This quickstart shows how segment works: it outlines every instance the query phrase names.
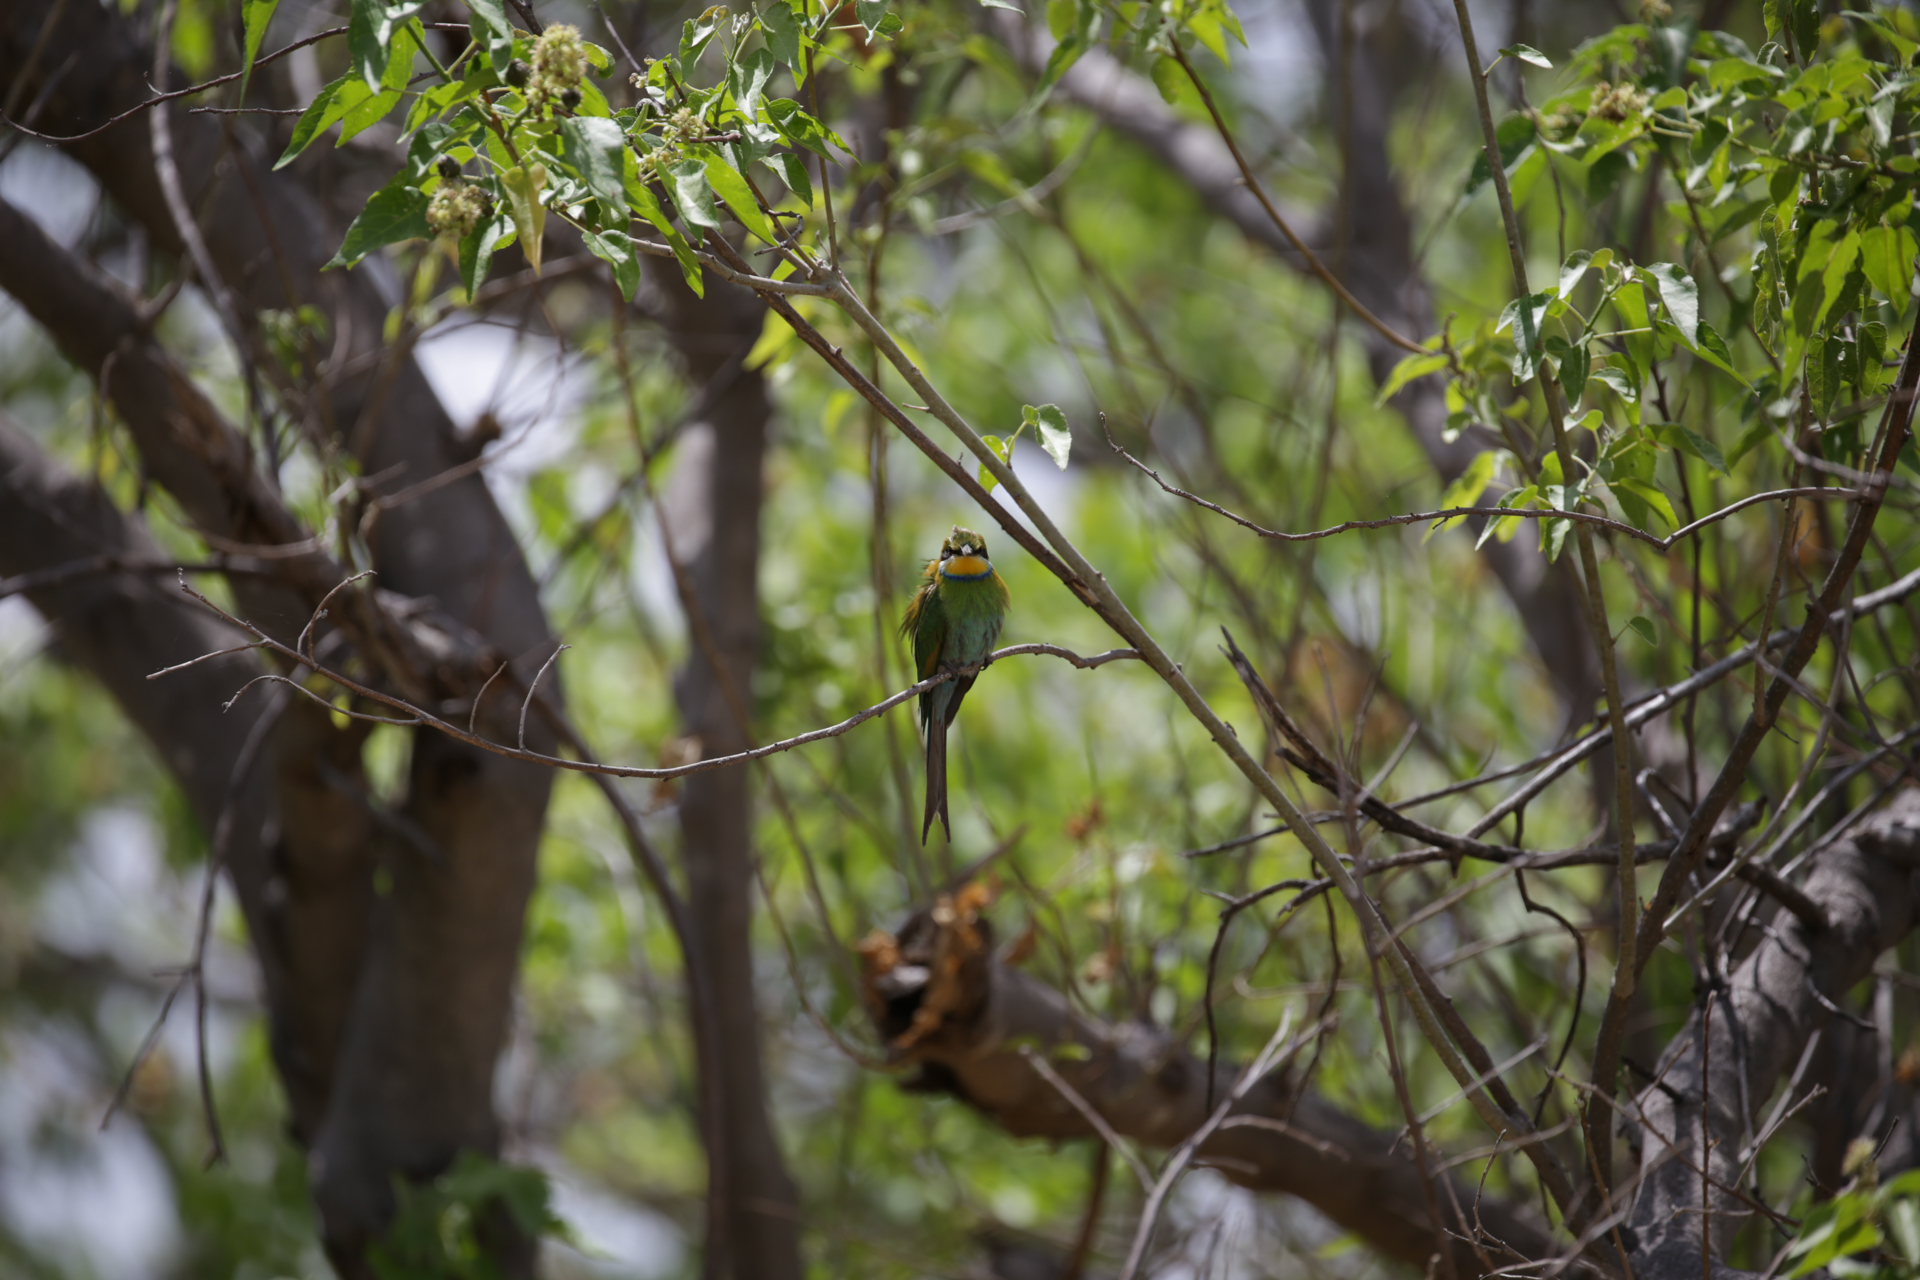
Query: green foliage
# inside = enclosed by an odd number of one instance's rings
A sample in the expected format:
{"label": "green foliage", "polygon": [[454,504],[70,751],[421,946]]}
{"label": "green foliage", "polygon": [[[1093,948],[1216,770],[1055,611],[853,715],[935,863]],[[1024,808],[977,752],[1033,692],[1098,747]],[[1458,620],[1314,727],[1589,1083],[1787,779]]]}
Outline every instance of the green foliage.
{"label": "green foliage", "polygon": [[488,1235],[500,1233],[501,1225],[489,1226],[490,1219],[505,1217],[528,1238],[565,1235],[565,1227],[549,1208],[550,1189],[545,1175],[538,1170],[502,1164],[463,1150],[451,1169],[421,1186],[395,1180],[397,1208],[385,1235],[368,1250],[369,1261],[378,1280],[495,1280],[501,1274],[484,1247]]}

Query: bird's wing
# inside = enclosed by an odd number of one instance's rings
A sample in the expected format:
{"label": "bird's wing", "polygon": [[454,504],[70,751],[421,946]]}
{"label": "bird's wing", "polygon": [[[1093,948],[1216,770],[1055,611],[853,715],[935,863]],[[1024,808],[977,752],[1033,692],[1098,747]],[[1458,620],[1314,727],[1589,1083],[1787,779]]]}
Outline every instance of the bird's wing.
{"label": "bird's wing", "polygon": [[936,597],[937,584],[928,584],[917,593],[908,609],[907,624],[911,629],[915,667],[919,679],[927,679],[935,673],[944,651],[948,630],[946,612],[943,602]]}

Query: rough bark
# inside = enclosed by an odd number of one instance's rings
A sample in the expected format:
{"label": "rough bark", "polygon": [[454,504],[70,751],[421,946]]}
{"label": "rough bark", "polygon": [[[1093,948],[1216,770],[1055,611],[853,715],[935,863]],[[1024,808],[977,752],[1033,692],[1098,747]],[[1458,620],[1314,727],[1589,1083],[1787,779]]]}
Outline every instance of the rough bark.
{"label": "rough bark", "polygon": [[[705,298],[696,298],[672,270],[653,273],[667,301],[671,338],[695,386],[724,381],[703,419],[683,431],[666,518],[689,593],[690,649],[674,686],[684,731],[708,757],[749,748],[752,680],[761,638],[758,589],[764,458],[772,409],[761,376],[753,372],[729,373],[760,332],[765,308],[751,295],[709,279]],[[797,1191],[784,1163],[767,1107],[763,1045],[750,930],[755,893],[751,769],[739,767],[691,775],[682,785],[678,809],[696,946],[712,983],[718,1062],[702,1063],[701,1086],[718,1105],[705,1108],[723,1130],[708,1136],[711,1169],[707,1274],[750,1280],[799,1280]]]}
{"label": "rough bark", "polygon": [[[1655,1068],[1662,1087],[1650,1085],[1636,1097],[1637,1120],[1628,1126],[1629,1139],[1640,1153],[1639,1184],[1629,1220],[1638,1238],[1635,1275],[1654,1279],[1699,1275],[1704,1115],[1705,1163],[1716,1185],[1710,1192],[1712,1255],[1719,1258],[1751,1212],[1725,1189],[1739,1184],[1746,1143],[1764,1121],[1775,1089],[1794,1068],[1810,1037],[1822,1027],[1846,1028],[1826,1006],[1843,1004],[1850,989],[1868,977],[1877,958],[1920,924],[1920,890],[1913,873],[1920,868],[1920,792],[1905,791],[1884,811],[1818,857],[1802,888],[1824,911],[1828,927],[1816,931],[1785,910],[1775,914],[1761,941],[1731,975],[1714,1000],[1711,1024],[1703,1046],[1704,1005],[1696,1009]],[[1837,1135],[1841,1148],[1855,1134]]]}
{"label": "rough bark", "polygon": [[[1022,1047],[1044,1056],[1056,1075],[1118,1135],[1151,1147],[1176,1148],[1207,1116],[1206,1064],[1165,1030],[1141,1023],[1109,1025],[1076,1011],[1062,992],[994,957],[990,930],[977,913],[980,901],[964,891],[911,918],[897,937],[877,935],[862,945],[866,974],[863,992],[875,1024],[899,1061],[921,1067],[917,1088],[953,1093],[1016,1137],[1058,1139],[1094,1137],[1097,1132],[1074,1102],[1036,1070]],[[1242,1187],[1298,1196],[1389,1257],[1427,1271],[1436,1247],[1424,1191],[1408,1143],[1352,1118],[1279,1071],[1254,1086],[1199,1151],[1199,1159]],[[1519,1259],[1551,1256],[1552,1241],[1527,1212],[1454,1179],[1441,1201],[1455,1234],[1453,1263],[1458,1276],[1478,1276]],[[1222,1099],[1232,1089],[1239,1066],[1218,1065],[1212,1095]],[[1481,1231],[1481,1249],[1467,1242]]]}
{"label": "rough bark", "polygon": [[[344,1274],[364,1274],[363,1248],[392,1210],[392,1175],[426,1176],[444,1167],[462,1147],[496,1151],[499,1134],[491,1103],[492,1068],[504,1038],[525,907],[550,780],[548,772],[427,735],[417,739],[401,819],[419,839],[342,840],[304,867],[298,859],[266,869],[249,912],[261,952],[282,942],[261,924],[271,906],[297,908],[296,888],[333,904],[334,925],[358,924],[366,943],[353,946],[352,930],[286,948],[332,970],[322,986],[350,990],[337,1029],[311,1044],[276,1045],[276,1061],[302,1114],[295,1128],[312,1143],[314,1184],[330,1254]],[[217,268],[248,309],[315,304],[337,339],[310,398],[291,397],[312,433],[350,451],[387,494],[439,475],[463,460],[455,431],[413,361],[380,343],[385,306],[367,274],[318,273],[335,239],[297,175],[270,172],[250,131],[176,113],[173,126],[183,186],[192,193]],[[370,539],[383,586],[408,597],[425,598],[531,670],[551,643],[533,582],[509,530],[478,476],[471,474],[384,513]],[[115,8],[62,5],[30,78],[32,98],[50,68],[64,68],[45,100],[39,128],[78,133],[147,97],[148,44]],[[178,237],[155,179],[144,118],[68,147],[161,251],[178,252]],[[27,0],[0,27],[0,82],[21,75],[55,0]],[[393,892],[377,897],[366,890],[373,856],[392,873]],[[320,773],[311,754],[282,754],[279,774]],[[523,1242],[506,1249],[508,1270],[525,1272],[531,1254]],[[165,463],[142,442],[143,461],[157,472]]]}
{"label": "rough bark", "polygon": [[[1814,931],[1786,910],[1776,914],[1716,1000],[1711,1029],[1710,1077],[1703,1091],[1700,1009],[1673,1038],[1651,1084],[1638,1096],[1628,1136],[1640,1153],[1640,1175],[1624,1233],[1638,1280],[1688,1280],[1701,1274],[1702,1141],[1714,1180],[1710,1274],[1718,1280],[1748,1276],[1721,1261],[1732,1237],[1753,1215],[1731,1192],[1779,1085],[1820,1028],[1848,1029],[1828,1008],[1869,975],[1877,958],[1920,924],[1920,791],[1908,791],[1818,859],[1802,888],[1826,912],[1827,927]],[[1097,1132],[1074,1102],[1037,1071],[1023,1049],[1041,1055],[1068,1087],[1118,1135],[1155,1148],[1183,1143],[1205,1117],[1205,1065],[1157,1026],[1104,1024],[1075,1010],[1063,993],[996,958],[979,898],[967,890],[915,915],[894,935],[877,934],[862,945],[867,1009],[897,1060],[921,1068],[915,1087],[953,1093],[1016,1137],[1092,1138]],[[1299,1196],[1385,1255],[1426,1269],[1434,1242],[1418,1173],[1404,1142],[1369,1128],[1277,1073],[1255,1087],[1231,1113],[1270,1123],[1223,1128],[1200,1147],[1201,1159],[1241,1186]],[[1458,1274],[1470,1277],[1511,1263],[1564,1257],[1571,1247],[1549,1236],[1528,1211],[1456,1183],[1439,1197],[1443,1216],[1464,1207],[1468,1222],[1451,1221]],[[1224,1096],[1240,1068],[1225,1064],[1216,1073],[1214,1097]]]}

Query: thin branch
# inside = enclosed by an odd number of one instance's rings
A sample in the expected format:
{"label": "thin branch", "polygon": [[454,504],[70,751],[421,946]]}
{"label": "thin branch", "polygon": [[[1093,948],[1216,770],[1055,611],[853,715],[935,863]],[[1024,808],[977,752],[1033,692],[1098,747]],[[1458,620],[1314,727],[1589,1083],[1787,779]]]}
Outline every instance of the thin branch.
{"label": "thin branch", "polygon": [[1168,41],[1172,54],[1196,88],[1221,137],[1229,149],[1247,187],[1286,239],[1343,304],[1393,345],[1414,354],[1433,354],[1431,350],[1402,335],[1378,317],[1352,294],[1293,230],[1275,207],[1246,160],[1207,87],[1181,47],[1179,39]]}
{"label": "thin branch", "polygon": [[1105,1143],[1120,1154],[1135,1174],[1143,1191],[1152,1192],[1155,1180],[1150,1169],[1128,1143],[1115,1132],[1103,1116],[1032,1047],[1023,1045],[1018,1050],[1027,1063],[1075,1109],[1096,1131]]}
{"label": "thin branch", "polygon": [[[226,612],[183,580],[180,588],[224,620],[256,637],[253,643],[222,652],[262,648],[302,665],[313,666],[314,672],[351,693],[405,713],[405,721],[345,710],[350,717],[384,723],[425,725],[465,743],[502,756],[584,773],[653,779],[675,778],[752,761],[843,734],[863,723],[947,681],[976,673],[997,659],[1025,654],[1041,654],[1063,658],[1079,668],[1093,668],[1115,660],[1140,658],[1136,650],[1118,649],[1086,657],[1049,644],[1023,644],[994,651],[982,664],[941,673],[901,691],[839,723],[739,753],[666,768],[607,765],[499,744],[393,695],[361,683],[337,671],[310,663],[303,654],[276,640],[252,624]],[[252,680],[242,691],[261,681],[283,681],[333,709],[340,710],[310,689],[272,674]],[[148,675],[151,680],[219,655],[209,654]]]}
{"label": "thin branch", "polygon": [[[99,126],[78,134],[65,136],[40,133],[0,113],[0,124],[22,134],[50,144],[65,145],[92,138],[141,113],[168,102],[197,95],[211,89],[240,80],[249,73],[239,71],[179,90],[159,94],[111,118]],[[327,29],[306,37],[254,61],[252,69],[257,70],[295,51],[327,38],[347,34],[348,27],[340,26]]]}

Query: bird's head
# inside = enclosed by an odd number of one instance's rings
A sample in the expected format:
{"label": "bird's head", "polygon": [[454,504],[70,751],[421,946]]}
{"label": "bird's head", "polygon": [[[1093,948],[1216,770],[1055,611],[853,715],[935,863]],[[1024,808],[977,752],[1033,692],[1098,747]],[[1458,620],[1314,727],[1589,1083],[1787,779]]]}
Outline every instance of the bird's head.
{"label": "bird's head", "polygon": [[993,572],[984,538],[976,532],[955,525],[940,549],[939,572],[942,577],[963,580],[983,578]]}

